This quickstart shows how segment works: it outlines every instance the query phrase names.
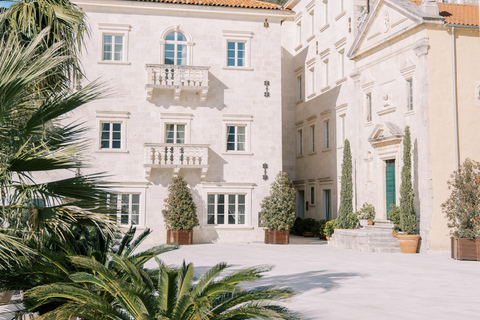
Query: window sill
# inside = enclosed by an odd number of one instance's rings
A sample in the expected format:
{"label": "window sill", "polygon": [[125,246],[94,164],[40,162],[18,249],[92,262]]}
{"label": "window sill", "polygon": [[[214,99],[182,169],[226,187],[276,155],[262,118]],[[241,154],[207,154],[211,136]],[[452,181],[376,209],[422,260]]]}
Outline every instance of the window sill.
{"label": "window sill", "polygon": [[[133,227],[135,227],[137,231],[143,231],[147,229],[148,229],[148,227],[141,225],[133,225]],[[129,230],[131,226],[130,225],[126,226],[128,225],[118,225],[121,230],[123,231],[127,231]]]}
{"label": "window sill", "polygon": [[303,46],[304,45],[301,44],[297,45],[294,49],[294,51],[296,51],[300,50]]}
{"label": "window sill", "polygon": [[315,151],[311,151],[313,152],[309,152],[308,156],[309,155],[310,156],[311,155],[315,155],[318,153]]}
{"label": "window sill", "polygon": [[240,155],[251,156],[254,154],[251,152],[235,151],[226,151],[221,154],[226,155]]}
{"label": "window sill", "polygon": [[404,115],[405,117],[414,115],[415,113],[415,111],[413,110],[409,110],[411,111],[407,111]]}
{"label": "window sill", "polygon": [[336,85],[338,86],[338,85],[342,84],[342,83],[347,81],[347,78],[345,77],[342,78],[336,81]]}
{"label": "window sill", "polygon": [[326,86],[322,88],[321,89],[322,94],[323,93],[329,90],[330,89],[330,85],[329,87],[328,85]]}
{"label": "window sill", "polygon": [[99,149],[94,151],[96,153],[127,153],[128,155],[129,151],[128,150],[118,149],[119,150],[113,149]]}
{"label": "window sill", "polygon": [[312,36],[309,36],[309,38],[307,38],[306,42],[307,40],[307,43],[314,39],[315,39],[316,35],[314,34],[310,35]]}
{"label": "window sill", "polygon": [[364,127],[366,127],[373,126],[373,122],[371,120],[370,122],[366,122],[364,125]]}
{"label": "window sill", "polygon": [[203,225],[199,227],[202,229],[212,229],[219,230],[224,229],[233,230],[231,229],[240,230],[253,230],[254,228],[253,226],[243,225]]}
{"label": "window sill", "polygon": [[316,207],[316,204],[309,204],[310,207]]}
{"label": "window sill", "polygon": [[306,97],[308,98],[306,99],[311,99],[316,96],[316,95],[315,91],[314,93],[312,93]]}
{"label": "window sill", "polygon": [[336,22],[337,21],[341,18],[346,15],[346,11],[345,10],[343,11],[338,15],[335,17]]}
{"label": "window sill", "polygon": [[297,153],[296,158],[301,158],[305,156],[302,154],[298,154]]}
{"label": "window sill", "polygon": [[226,70],[230,70],[247,71],[254,71],[254,69],[253,68],[241,67],[230,66],[226,66],[221,69]]}
{"label": "window sill", "polygon": [[97,64],[101,64],[116,65],[131,65],[131,63],[130,62],[122,61],[97,61]]}
{"label": "window sill", "polygon": [[328,22],[327,24],[323,26],[320,30],[320,32],[324,32],[326,30],[330,27],[330,25]]}
{"label": "window sill", "polygon": [[379,116],[394,112],[396,111],[396,107],[389,107],[391,108],[387,108],[383,110],[378,111],[377,113]]}
{"label": "window sill", "polygon": [[323,152],[330,152],[331,150],[330,146],[329,148],[326,148],[321,151]]}
{"label": "window sill", "polygon": [[304,100],[302,99],[298,100],[295,102],[295,105],[297,105],[304,102]]}

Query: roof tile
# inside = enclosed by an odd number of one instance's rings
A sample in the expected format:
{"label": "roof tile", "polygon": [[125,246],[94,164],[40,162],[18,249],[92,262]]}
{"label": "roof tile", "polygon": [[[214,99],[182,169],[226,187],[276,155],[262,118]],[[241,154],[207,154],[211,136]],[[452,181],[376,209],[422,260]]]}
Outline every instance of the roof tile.
{"label": "roof tile", "polygon": [[259,9],[263,9],[282,10],[282,6],[272,3],[256,0],[135,0],[133,1],[146,2],[167,3],[178,4],[195,5],[212,6],[235,7],[246,8]]}
{"label": "roof tile", "polygon": [[[450,24],[470,26],[479,26],[479,6],[477,5],[456,4],[450,3],[438,3],[440,14],[441,16],[445,17],[445,23]],[[420,5],[422,1],[420,0],[409,0],[416,4]]]}

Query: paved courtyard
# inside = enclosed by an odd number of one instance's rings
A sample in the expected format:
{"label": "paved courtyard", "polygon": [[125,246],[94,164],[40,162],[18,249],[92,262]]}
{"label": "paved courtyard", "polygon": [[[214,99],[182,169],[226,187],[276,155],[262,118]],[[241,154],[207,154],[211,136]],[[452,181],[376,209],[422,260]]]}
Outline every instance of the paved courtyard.
{"label": "paved courtyard", "polygon": [[276,267],[256,284],[278,284],[294,288],[298,294],[287,303],[290,308],[302,313],[305,319],[333,319],[337,320],[356,319],[450,319],[458,320],[469,319],[480,319],[480,262],[456,261],[450,258],[450,253],[446,251],[412,255],[389,253],[368,253],[331,248],[323,241],[293,237],[290,245],[267,245],[259,243],[247,244],[204,244],[180,247],[180,249],[159,256],[166,264],[181,264],[183,259],[194,264],[199,275],[217,263],[224,261],[232,265],[232,269],[264,264],[272,264]]}

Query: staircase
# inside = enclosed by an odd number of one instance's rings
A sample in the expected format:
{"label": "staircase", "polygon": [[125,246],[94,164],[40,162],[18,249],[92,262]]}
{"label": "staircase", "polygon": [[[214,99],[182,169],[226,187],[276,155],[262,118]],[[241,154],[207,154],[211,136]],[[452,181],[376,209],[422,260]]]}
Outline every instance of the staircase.
{"label": "staircase", "polygon": [[345,249],[349,249],[366,252],[398,253],[400,253],[400,247],[397,239],[392,237],[392,223],[388,220],[375,220],[373,226],[365,226],[358,229],[336,229],[328,246]]}

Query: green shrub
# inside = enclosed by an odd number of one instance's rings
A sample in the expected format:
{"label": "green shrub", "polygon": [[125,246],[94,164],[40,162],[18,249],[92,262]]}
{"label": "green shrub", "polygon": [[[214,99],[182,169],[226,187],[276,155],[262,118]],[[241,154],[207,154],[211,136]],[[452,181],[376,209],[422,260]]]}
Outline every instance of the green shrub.
{"label": "green shrub", "polygon": [[290,228],[290,233],[294,235],[302,235],[304,228],[303,218],[297,217],[291,229]]}
{"label": "green shrub", "polygon": [[304,231],[302,232],[315,232],[316,220],[312,218],[307,218],[303,220]]}
{"label": "green shrub", "polygon": [[338,229],[338,226],[336,218],[335,220],[331,220],[326,222],[324,230],[324,234],[327,236],[332,236],[334,232],[335,229]]}
{"label": "green shrub", "polygon": [[344,143],[344,147],[342,167],[341,185],[340,196],[340,204],[337,218],[339,227],[342,229],[348,229],[350,225],[347,216],[349,213],[353,212],[353,193],[352,170],[352,158],[349,140],[347,138]]}
{"label": "green shrub", "polygon": [[324,229],[327,221],[324,219],[320,219],[322,220],[316,221],[315,228],[315,232],[314,230],[315,236],[324,236],[325,234]]}
{"label": "green shrub", "polygon": [[275,180],[272,184],[270,194],[263,199],[259,215],[261,222],[261,226],[269,229],[282,230],[290,230],[294,224],[296,218],[295,213],[296,204],[295,197],[295,191],[292,182],[289,178],[287,173],[283,172],[279,172]]}
{"label": "green shrub", "polygon": [[394,204],[391,204],[390,206],[391,208],[388,214],[390,219],[393,224],[393,229],[395,232],[399,232],[401,230],[400,227],[400,208]]}
{"label": "green shrub", "polygon": [[411,145],[410,130],[408,126],[405,129],[405,135],[403,141],[403,146],[404,150],[403,155],[403,164],[401,176],[400,199],[400,225],[401,231],[407,234],[413,234],[416,232],[418,219],[415,211],[414,200],[415,195],[412,184],[412,178]]}
{"label": "green shrub", "polygon": [[192,197],[190,190],[182,176],[174,177],[168,187],[169,195],[167,199],[165,199],[165,209],[162,211],[166,225],[168,230],[192,230],[194,227],[199,225],[197,214],[197,209]]}
{"label": "green shrub", "polygon": [[364,219],[373,221],[375,217],[376,213],[375,214],[375,209],[373,205],[368,203],[364,203],[362,207],[357,213],[359,219]]}
{"label": "green shrub", "polygon": [[346,229],[354,229],[358,226],[359,222],[357,215],[357,214],[352,212],[347,215],[345,221],[346,225]]}

